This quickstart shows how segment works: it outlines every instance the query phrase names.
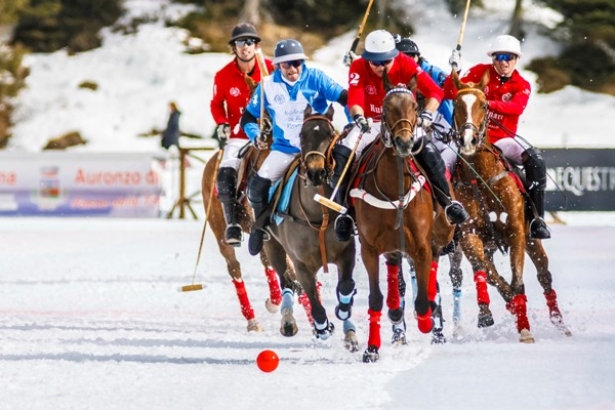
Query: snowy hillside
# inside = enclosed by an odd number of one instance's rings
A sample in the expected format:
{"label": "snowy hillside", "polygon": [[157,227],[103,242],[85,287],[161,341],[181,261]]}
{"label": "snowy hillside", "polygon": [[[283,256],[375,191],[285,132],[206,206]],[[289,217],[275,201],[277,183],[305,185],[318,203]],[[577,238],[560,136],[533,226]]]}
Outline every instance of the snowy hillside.
{"label": "snowy hillside", "polygon": [[[185,132],[209,136],[215,127],[209,111],[214,73],[232,58],[230,54],[214,53],[191,55],[183,53],[188,34],[183,30],[164,27],[162,16],[179,16],[187,7],[171,4],[166,0],[127,0],[126,5],[132,15],[157,15],[162,18],[156,23],[141,26],[137,34],[124,36],[104,30],[104,47],[73,56],[61,51],[51,54],[36,54],[26,58],[32,72],[27,81],[28,86],[17,99],[13,137],[8,150],[39,151],[48,139],[73,130],[79,131],[90,144],[71,149],[93,151],[158,151],[158,138],[140,138],[137,134],[146,133],[153,128],[162,129],[166,125],[168,101],[176,101],[182,113],[181,128]],[[613,147],[615,142],[603,132],[615,116],[615,98],[568,87],[561,91],[546,95],[534,93],[519,128],[520,134],[540,147]],[[451,17],[445,9],[443,0],[399,0],[405,4],[417,29],[416,40],[424,56],[445,69],[451,49],[456,45],[462,17]],[[472,11],[468,20],[462,50],[464,67],[489,60],[484,53],[493,37],[506,32],[514,0],[490,0],[487,9]],[[534,84],[535,75],[521,67],[535,57],[556,53],[557,47],[551,41],[539,35],[542,24],[550,25],[558,17],[546,10],[534,8],[533,2],[526,1],[528,35],[523,45],[524,56],[520,63],[522,74]],[[349,48],[355,33],[350,32],[314,53],[309,63],[324,70],[344,86],[347,70],[342,63],[342,55]],[[77,88],[85,80],[97,82],[99,91]],[[339,116],[336,123],[343,126],[343,118]]]}

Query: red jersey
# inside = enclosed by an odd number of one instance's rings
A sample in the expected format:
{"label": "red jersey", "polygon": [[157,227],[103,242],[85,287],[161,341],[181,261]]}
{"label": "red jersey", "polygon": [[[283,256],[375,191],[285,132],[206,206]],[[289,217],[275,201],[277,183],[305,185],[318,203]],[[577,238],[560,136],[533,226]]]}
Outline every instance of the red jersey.
{"label": "red jersey", "polygon": [[[488,99],[489,106],[488,117],[492,118],[501,123],[504,129],[494,122],[490,121],[488,124],[488,131],[490,142],[493,143],[505,137],[514,137],[516,133],[520,116],[524,111],[528,103],[531,91],[531,85],[521,76],[517,70],[514,70],[511,76],[503,85],[500,80],[500,76],[495,69],[492,64],[479,64],[469,69],[469,70],[460,81],[467,82],[479,83],[486,71],[489,70],[490,79],[483,91]],[[449,75],[444,84],[445,98],[455,99],[457,92]]]}
{"label": "red jersey", "polygon": [[[216,124],[228,123],[230,126],[231,134],[230,138],[239,138],[246,139],[248,138],[239,125],[242,114],[250,98],[250,90],[244,79],[244,74],[239,68],[237,64],[237,59],[235,59],[218,71],[214,77],[213,96],[210,105],[211,113]],[[255,82],[260,82],[261,78],[261,73],[258,64],[255,64],[254,69],[250,76]],[[269,73],[273,72],[274,67],[270,59],[264,59]]]}
{"label": "red jersey", "polygon": [[[369,66],[369,62],[363,58],[359,58],[352,63],[349,70],[348,107],[358,105],[362,107],[366,118],[371,118],[375,121],[381,121],[382,104],[386,94],[382,77],[378,77]],[[413,59],[400,52],[395,59],[388,75],[393,85],[406,87],[413,76],[417,74],[417,89],[427,98],[434,98],[441,102],[443,97],[443,91],[433,80],[429,75],[420,68]]]}

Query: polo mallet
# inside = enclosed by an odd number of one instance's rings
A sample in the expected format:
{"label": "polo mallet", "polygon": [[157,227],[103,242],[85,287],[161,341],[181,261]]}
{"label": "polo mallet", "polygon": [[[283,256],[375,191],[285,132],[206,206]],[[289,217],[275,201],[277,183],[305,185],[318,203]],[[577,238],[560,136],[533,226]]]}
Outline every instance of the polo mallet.
{"label": "polo mallet", "polygon": [[321,194],[316,194],[313,199],[318,202],[322,205],[327,207],[339,213],[343,214],[347,214],[347,208],[340,204],[336,203],[333,199],[334,199],[349,168],[353,162],[355,153],[362,138],[363,134],[362,132],[357,139],[353,148],[350,154],[347,162],[331,195],[331,198],[326,198],[320,195]]}
{"label": "polo mallet", "polygon": [[217,175],[219,166],[223,155],[224,149],[220,149],[217,156],[215,168],[214,173],[214,180],[212,181],[212,185],[210,189],[209,198],[207,203],[205,219],[200,239],[200,243],[193,275],[192,282],[190,285],[182,286],[177,291],[184,292],[202,290],[204,285],[200,284],[194,284],[197,270],[199,264],[207,226],[214,192],[215,184],[215,179]]}
{"label": "polo mallet", "polygon": [[459,51],[461,50],[463,38],[465,33],[465,28],[469,11],[471,0],[467,0],[465,8],[460,32],[457,43],[456,50]]}
{"label": "polo mallet", "polygon": [[364,27],[373,3],[373,0],[370,0],[369,2],[365,13],[361,24],[358,29],[356,37],[353,41],[352,45],[350,49],[351,52],[354,53],[356,52],[359,42],[362,36],[363,29]]}
{"label": "polo mallet", "polygon": [[263,57],[262,50],[259,48],[255,50],[255,56],[261,72],[260,91],[260,118],[259,123],[260,133],[258,139],[263,142],[265,142],[262,136],[264,128],[264,120],[263,122],[265,106],[264,95],[264,83],[265,77],[269,76],[268,70]]}

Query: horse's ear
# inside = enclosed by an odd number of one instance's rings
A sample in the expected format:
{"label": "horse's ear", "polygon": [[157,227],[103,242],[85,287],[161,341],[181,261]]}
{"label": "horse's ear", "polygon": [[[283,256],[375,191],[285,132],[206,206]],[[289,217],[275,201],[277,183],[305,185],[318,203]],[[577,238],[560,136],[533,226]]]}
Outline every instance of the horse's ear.
{"label": "horse's ear", "polygon": [[394,88],[388,76],[388,68],[385,67],[383,74],[383,82],[385,91],[387,92],[391,89]]}
{"label": "horse's ear", "polygon": [[414,92],[417,86],[417,80],[416,75],[417,74],[413,75],[409,82],[407,86],[410,91]]}
{"label": "horse's ear", "polygon": [[328,109],[325,115],[331,122],[333,119],[334,113],[334,109],[332,104],[330,104]]}
{"label": "horse's ear", "polygon": [[307,104],[305,109],[304,110],[304,119],[308,118],[312,113],[313,112],[312,107],[310,104]]}
{"label": "horse's ear", "polygon": [[457,90],[462,89],[464,85],[461,81],[457,72],[455,68],[453,68],[451,72],[451,78]]}
{"label": "horse's ear", "polygon": [[482,91],[482,89],[483,91],[489,82],[490,78],[490,74],[489,70],[486,70],[482,77],[480,82],[477,87],[478,88]]}

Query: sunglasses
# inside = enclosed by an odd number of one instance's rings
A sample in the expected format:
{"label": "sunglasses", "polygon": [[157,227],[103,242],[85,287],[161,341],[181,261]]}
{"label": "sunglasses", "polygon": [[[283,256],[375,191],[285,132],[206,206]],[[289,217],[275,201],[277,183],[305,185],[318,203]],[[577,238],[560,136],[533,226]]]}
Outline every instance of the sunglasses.
{"label": "sunglasses", "polygon": [[391,63],[392,61],[392,59],[388,59],[390,60],[378,61],[371,61],[370,59],[369,63],[374,66],[377,67],[385,66]]}
{"label": "sunglasses", "polygon": [[249,46],[256,44],[256,40],[251,38],[247,38],[249,39],[241,40],[235,40],[235,45],[238,47],[243,47],[244,45]]}
{"label": "sunglasses", "polygon": [[499,62],[505,61],[506,62],[513,60],[514,60],[518,57],[514,54],[508,53],[497,53],[495,54],[494,55],[494,59]]}
{"label": "sunglasses", "polygon": [[303,60],[295,60],[293,61],[283,62],[279,64],[284,69],[289,69],[291,66],[295,68],[299,68],[303,63]]}

